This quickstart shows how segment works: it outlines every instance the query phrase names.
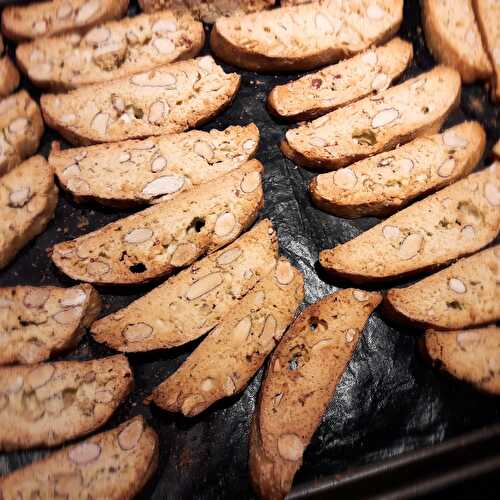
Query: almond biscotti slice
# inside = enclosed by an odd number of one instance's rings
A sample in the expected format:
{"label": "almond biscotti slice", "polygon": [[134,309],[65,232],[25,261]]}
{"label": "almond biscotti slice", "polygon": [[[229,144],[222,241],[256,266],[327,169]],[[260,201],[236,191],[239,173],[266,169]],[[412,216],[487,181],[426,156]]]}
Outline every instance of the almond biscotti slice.
{"label": "almond biscotti slice", "polygon": [[500,395],[500,328],[496,327],[489,328],[444,332],[430,330],[426,332],[423,343],[424,350],[433,363],[456,378],[472,385],[481,391],[496,395]]}
{"label": "almond biscotti slice", "polygon": [[209,334],[185,361],[180,368],[155,389],[151,397],[155,404],[165,410],[173,412],[181,412],[186,416],[195,416],[220,399],[231,396],[242,391],[263,363],[265,359],[279,341],[294,315],[304,296],[302,274],[281,257],[273,271],[269,274],[249,293],[242,299],[238,306],[224,316],[220,325]]}
{"label": "almond biscotti slice", "polygon": [[0,97],[4,97],[12,93],[15,88],[19,85],[20,77],[19,73],[16,67],[12,62],[8,56],[4,52],[4,45],[3,40],[0,33]]}
{"label": "almond biscotti slice", "polygon": [[314,203],[320,208],[330,213],[343,217],[386,216],[404,207],[416,198],[440,189],[468,175],[474,168],[482,156],[485,148],[486,135],[479,122],[465,122],[447,130],[443,133],[418,138],[391,151],[378,154],[336,171],[319,175],[310,182],[309,190]]}
{"label": "almond biscotti slice", "polygon": [[490,167],[455,183],[399,212],[357,237],[330,250],[321,251],[320,262],[325,270],[333,275],[341,276],[357,282],[379,281],[408,275],[444,265],[460,257],[472,254],[494,240],[500,229],[500,164],[496,163]]}
{"label": "almond biscotti slice", "polygon": [[238,307],[243,297],[253,289],[276,266],[278,250],[276,234],[269,220],[263,220],[252,229],[223,249],[195,263],[128,306],[93,323],[91,330],[95,340],[123,352],[134,352],[173,347],[187,343],[203,335],[219,325],[222,318],[230,311]]}
{"label": "almond biscotti slice", "polygon": [[406,288],[395,288],[388,291],[384,303],[384,310],[387,316],[400,323],[439,330],[449,330],[466,328],[494,322],[500,320],[500,293],[497,286],[500,281],[500,244],[460,260],[449,267]]}
{"label": "almond biscotti slice", "polygon": [[213,129],[209,132],[195,130],[179,134],[162,136],[141,141],[134,140],[74,149],[61,150],[58,142],[53,143],[49,161],[54,168],[62,187],[71,193],[78,202],[95,201],[105,205],[123,207],[145,204],[151,204],[173,199],[181,193],[201,184],[217,179],[253,158],[259,144],[259,131],[253,123],[245,127],[232,126],[222,131]]}
{"label": "almond biscotti slice", "polygon": [[289,491],[295,474],[302,464],[303,453],[318,426],[362,334],[363,329],[371,313],[381,301],[381,294],[354,289],[346,289],[326,297],[306,309],[291,326],[272,355],[262,384],[250,431],[250,452],[249,464],[252,484],[261,498],[283,499]]}
{"label": "almond biscotti slice", "polygon": [[35,2],[25,6],[8,6],[3,9],[1,23],[2,32],[8,38],[18,41],[26,40],[53,35],[70,31],[83,32],[100,23],[121,17],[127,12],[129,0],[49,0],[51,1]]}
{"label": "almond biscotti slice", "polygon": [[38,148],[44,127],[39,107],[24,89],[17,93],[6,98],[0,101],[0,176],[4,174],[20,163],[23,160],[35,153]]}
{"label": "almond biscotti slice", "polygon": [[312,119],[358,100],[368,95],[382,91],[391,85],[392,81],[399,77],[411,61],[413,53],[412,44],[395,37],[385,45],[365,52],[314,73],[308,74],[292,82],[274,87],[268,97],[267,103],[269,110],[279,117],[293,121]]}
{"label": "almond biscotti slice", "polygon": [[0,490],[5,500],[31,498],[78,500],[87,499],[124,500],[133,499],[154,474],[158,464],[159,446],[158,437],[154,430],[146,424],[142,416],[137,416],[109,431],[101,433],[70,447],[65,448],[27,466],[0,478]]}
{"label": "almond biscotti slice", "polygon": [[383,43],[390,39],[398,30],[402,20],[403,0],[332,0],[334,1],[286,7],[240,16],[222,17],[217,20],[211,33],[211,48],[216,55],[228,63],[243,68],[258,71],[287,71],[313,69],[359,53],[373,45]]}
{"label": "almond biscotti slice", "polygon": [[92,285],[84,284],[70,288],[21,286],[0,288],[0,365],[18,363],[27,364],[38,363],[46,360],[54,354],[68,350],[77,345],[85,330],[99,315],[101,308],[101,298]]}
{"label": "almond biscotti slice", "polygon": [[209,55],[201,58],[178,62],[158,67],[148,72],[104,83],[86,86],[63,95],[49,94],[41,96],[41,106],[46,124],[57,131],[70,142],[77,145],[86,145],[102,142],[112,142],[155,135],[182,132],[208,121],[229,105],[239,88],[240,76],[235,73],[227,74],[214,61]]}
{"label": "almond biscotti slice", "polygon": [[473,11],[471,0],[422,0],[422,19],[427,45],[430,51],[439,62],[455,68],[460,74],[464,83],[471,83],[479,79],[488,79],[492,73],[492,68],[486,52],[483,47],[480,34]]}
{"label": "almond biscotti slice", "polygon": [[138,213],[112,223],[98,230],[73,240],[55,245],[52,254],[52,260],[61,271],[76,280],[102,284],[123,284],[144,283],[154,278],[171,274],[177,269],[188,266],[197,259],[230,243],[255,221],[258,211],[263,207],[263,191],[261,177],[263,167],[257,160],[253,160],[213,182],[202,185],[180,195],[176,199],[156,205]]}
{"label": "almond biscotti slice", "polygon": [[494,102],[500,103],[500,2],[497,0],[472,0],[474,9],[484,44],[490,58],[493,68],[492,97]]}
{"label": "almond biscotti slice", "polygon": [[58,189],[55,184],[53,171],[42,156],[38,155],[27,160],[4,176],[0,178],[0,270],[8,265],[22,247],[42,232],[53,217],[58,199]]}
{"label": "almond biscotti slice", "polygon": [[4,451],[45,446],[55,446],[69,440],[89,433],[103,425],[110,417],[121,402],[130,393],[133,383],[133,377],[126,356],[118,355],[98,360],[84,361],[66,361],[29,366],[0,367],[0,450]]}
{"label": "almond biscotti slice", "polygon": [[438,132],[447,117],[459,104],[461,86],[460,75],[453,69],[443,66],[438,66],[432,70],[388,89],[373,97],[368,97],[330,113],[304,125],[288,130],[281,146],[283,153],[297,164],[330,170],[342,167],[369,156],[392,149],[399,144],[407,142],[421,135]]}
{"label": "almond biscotti slice", "polygon": [[194,20],[190,15],[166,11],[150,15],[141,15],[99,25],[83,36],[74,33],[40,40],[18,46],[16,52],[17,63],[35,85],[62,90],[72,89],[85,85],[117,79],[180,60],[195,57],[203,47],[205,35],[202,24]]}

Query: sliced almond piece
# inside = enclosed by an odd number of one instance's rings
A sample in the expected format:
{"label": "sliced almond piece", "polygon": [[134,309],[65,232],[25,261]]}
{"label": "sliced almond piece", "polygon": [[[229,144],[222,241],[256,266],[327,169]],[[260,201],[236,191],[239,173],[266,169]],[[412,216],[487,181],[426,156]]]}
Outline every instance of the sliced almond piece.
{"label": "sliced almond piece", "polygon": [[335,172],[334,177],[334,183],[338,186],[344,189],[353,189],[357,183],[357,178],[354,172],[349,168],[344,168]]}
{"label": "sliced almond piece", "polygon": [[157,100],[153,103],[150,108],[148,114],[148,121],[153,124],[159,125],[162,124],[166,114],[168,114],[168,106],[162,101]]}
{"label": "sliced almond piece", "polygon": [[63,325],[67,325],[77,323],[81,320],[83,309],[80,305],[72,308],[61,311],[55,314],[53,317],[56,322]]}
{"label": "sliced almond piece", "polygon": [[86,22],[93,16],[98,12],[100,4],[99,0],[90,0],[80,6],[76,15],[75,20],[76,24],[82,24]]}
{"label": "sliced almond piece", "polygon": [[46,384],[51,380],[54,375],[55,371],[55,367],[50,364],[41,364],[29,372],[26,376],[25,380],[26,386],[34,390],[38,389]]}
{"label": "sliced almond piece", "polygon": [[154,235],[153,231],[149,228],[138,228],[131,231],[125,235],[123,239],[126,243],[133,244],[140,244],[152,239],[153,235]]}
{"label": "sliced almond piece", "polygon": [[459,294],[463,294],[467,292],[467,288],[465,284],[461,279],[457,278],[450,278],[448,281],[448,287],[453,291]]}
{"label": "sliced almond piece", "polygon": [[292,267],[290,263],[286,260],[279,260],[276,267],[275,274],[276,279],[280,284],[284,285],[288,285],[293,281],[294,275]]}
{"label": "sliced almond piece", "polygon": [[345,332],[345,340],[347,343],[351,343],[354,339],[355,338],[357,333],[355,329],[351,328]]}
{"label": "sliced almond piece", "polygon": [[243,149],[248,152],[253,150],[257,144],[257,142],[256,141],[252,139],[247,139],[243,144]]}
{"label": "sliced almond piece", "polygon": [[282,434],[278,439],[277,445],[280,456],[284,459],[290,461],[296,461],[300,460],[303,454],[304,450],[304,445],[299,437],[295,434]]}
{"label": "sliced almond piece", "polygon": [[151,170],[154,174],[155,173],[162,171],[167,165],[167,161],[165,157],[161,156],[158,156],[152,161],[151,166]]}
{"label": "sliced almond piece", "polygon": [[131,160],[131,153],[126,151],[121,153],[118,159],[119,163],[125,163]]}
{"label": "sliced almond piece", "polygon": [[328,347],[335,345],[335,341],[331,339],[323,339],[313,345],[311,349],[312,352],[316,352]]}
{"label": "sliced almond piece", "polygon": [[16,208],[21,208],[25,206],[31,198],[31,191],[29,187],[22,187],[15,190],[10,193],[9,198],[9,206]]}
{"label": "sliced almond piece", "polygon": [[328,144],[328,142],[324,139],[318,136],[313,136],[309,139],[309,143],[313,146],[318,147],[326,147]]}
{"label": "sliced almond piece", "polygon": [[225,381],[223,385],[223,389],[224,393],[226,396],[230,396],[234,394],[236,390],[236,386],[233,380],[230,376],[228,376]]}
{"label": "sliced almond piece", "polygon": [[395,163],[396,167],[398,168],[402,175],[407,176],[409,176],[414,166],[414,163],[412,159],[406,158],[402,158]]}
{"label": "sliced almond piece", "polygon": [[200,389],[204,392],[211,392],[216,386],[215,380],[212,378],[206,378],[201,382]]}
{"label": "sliced almond piece", "polygon": [[261,183],[261,176],[259,172],[252,172],[245,175],[240,185],[242,192],[249,193],[255,191],[259,187]]}
{"label": "sliced almond piece", "polygon": [[119,434],[117,439],[119,445],[122,450],[127,451],[132,449],[136,447],[142,435],[144,428],[142,420],[138,419],[134,420],[122,430]]}
{"label": "sliced almond piece", "polygon": [[171,261],[171,265],[178,267],[186,265],[193,261],[196,257],[198,252],[197,246],[192,243],[183,243],[178,246],[172,256]]}
{"label": "sliced almond piece", "polygon": [[97,444],[88,442],[84,442],[71,448],[68,453],[68,457],[70,461],[77,465],[86,465],[95,461],[98,459],[101,453],[101,447]]}
{"label": "sliced almond piece", "polygon": [[390,80],[387,74],[383,73],[380,73],[375,76],[373,80],[371,86],[373,90],[380,91],[388,87]]}
{"label": "sliced almond piece", "polygon": [[212,160],[214,156],[214,151],[212,145],[205,141],[200,140],[195,143],[193,147],[193,151],[199,156],[203,158],[208,161]]}
{"label": "sliced almond piece", "polygon": [[463,137],[457,134],[454,130],[448,129],[443,134],[443,140],[444,144],[450,147],[458,149],[462,149],[468,146],[468,141]]}
{"label": "sliced almond piece", "polygon": [[37,35],[42,35],[47,32],[48,25],[46,20],[42,19],[37,21],[33,24],[33,32]]}
{"label": "sliced almond piece", "polygon": [[232,341],[238,346],[243,344],[247,339],[250,334],[252,326],[252,320],[250,316],[246,316],[241,319],[235,327],[232,332]]}
{"label": "sliced almond piece", "polygon": [[261,334],[260,335],[260,339],[265,347],[266,346],[273,341],[274,336],[276,332],[277,322],[274,316],[270,314],[266,317]]}
{"label": "sliced almond piece", "polygon": [[190,286],[186,294],[186,298],[189,300],[194,300],[202,296],[211,291],[219,286],[224,282],[222,273],[211,273],[196,281]]}
{"label": "sliced almond piece", "polygon": [[91,275],[96,276],[100,276],[105,274],[109,272],[110,270],[110,266],[106,263],[99,261],[93,261],[95,262],[90,262],[87,266],[87,272]]}
{"label": "sliced almond piece", "polygon": [[100,136],[104,136],[106,133],[108,126],[109,119],[109,115],[105,113],[101,112],[100,112],[96,114],[91,123],[91,128],[97,132]]}
{"label": "sliced almond piece", "polygon": [[110,30],[104,26],[100,26],[94,28],[88,32],[85,36],[85,41],[90,44],[94,45],[98,45],[104,43],[110,38],[111,34]]}
{"label": "sliced almond piece", "polygon": [[43,288],[33,288],[28,291],[24,298],[23,302],[26,307],[31,308],[41,308],[47,301],[50,295],[50,290]]}
{"label": "sliced almond piece", "polygon": [[160,54],[167,55],[173,53],[175,50],[175,45],[170,39],[166,38],[157,38],[152,42],[154,47],[158,52]]}
{"label": "sliced almond piece", "polygon": [[174,74],[167,73],[159,73],[152,71],[153,72],[138,74],[131,77],[130,82],[134,85],[144,87],[163,87],[174,88],[176,84],[177,80]]}
{"label": "sliced almond piece", "polygon": [[153,333],[153,328],[149,325],[145,323],[141,322],[142,323],[137,323],[132,325],[128,325],[123,332],[123,336],[125,337],[127,341],[132,342],[137,342],[142,341],[150,337]]}
{"label": "sliced almond piece", "polygon": [[403,241],[400,246],[399,251],[399,257],[403,260],[409,260],[415,257],[419,252],[422,246],[423,242],[423,237],[418,234],[409,234]]}
{"label": "sliced almond piece", "polygon": [[374,66],[376,65],[378,61],[378,57],[375,51],[371,50],[366,52],[361,56],[362,62],[370,66]]}
{"label": "sliced almond piece", "polygon": [[461,230],[461,234],[466,238],[470,239],[474,237],[475,235],[475,230],[473,226],[469,225],[467,225]]}
{"label": "sliced almond piece", "polygon": [[81,171],[78,165],[76,164],[72,164],[65,168],[63,172],[63,176],[67,177],[67,178],[80,175]]}
{"label": "sliced almond piece", "polygon": [[88,295],[80,288],[73,288],[67,290],[64,295],[65,296],[58,301],[62,307],[74,307],[82,305],[85,301]]}
{"label": "sliced almond piece", "polygon": [[163,176],[156,179],[147,184],[144,188],[142,192],[145,196],[150,197],[154,197],[174,193],[180,190],[184,186],[185,180],[184,176],[169,175],[171,176]]}
{"label": "sliced almond piece", "polygon": [[228,265],[236,260],[241,256],[243,252],[240,248],[233,248],[224,252],[217,257],[217,264],[220,266],[224,266]]}
{"label": "sliced almond piece", "polygon": [[217,236],[223,237],[228,235],[232,233],[236,226],[237,222],[236,218],[232,212],[224,212],[218,216],[215,224],[214,231]]}
{"label": "sliced almond piece", "polygon": [[449,158],[442,163],[438,169],[438,175],[441,177],[449,177],[453,172],[455,168],[456,164],[456,163],[455,159],[451,158]]}
{"label": "sliced almond piece", "polygon": [[363,302],[367,301],[367,296],[365,292],[361,290],[355,289],[353,292],[353,298],[359,302]]}
{"label": "sliced almond piece", "polygon": [[390,239],[397,239],[400,237],[401,233],[400,229],[395,226],[387,225],[383,227],[382,231],[385,238]]}
{"label": "sliced almond piece", "polygon": [[10,122],[10,123],[8,127],[8,131],[12,134],[20,134],[25,133],[27,128],[28,128],[29,123],[27,118],[25,117],[19,117]]}
{"label": "sliced almond piece", "polygon": [[500,203],[500,190],[496,184],[492,182],[486,182],[485,184],[484,191],[484,195],[489,204],[493,206],[498,206]]}
{"label": "sliced almond piece", "polygon": [[152,30],[154,33],[163,34],[168,34],[173,33],[177,31],[177,22],[172,19],[161,19],[156,21],[153,25]]}
{"label": "sliced almond piece", "polygon": [[377,113],[373,118],[371,124],[372,128],[379,128],[387,125],[395,121],[399,117],[399,113],[397,109],[393,108],[387,108]]}

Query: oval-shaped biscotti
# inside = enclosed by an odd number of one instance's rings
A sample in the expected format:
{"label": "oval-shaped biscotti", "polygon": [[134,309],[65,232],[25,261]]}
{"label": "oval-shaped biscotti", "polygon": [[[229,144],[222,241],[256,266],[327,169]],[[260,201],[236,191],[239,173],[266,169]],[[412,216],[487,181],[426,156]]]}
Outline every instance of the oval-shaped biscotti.
{"label": "oval-shaped biscotti", "polygon": [[0,369],[0,379],[2,383],[0,389],[0,450],[26,449],[43,446],[55,446],[69,440],[89,433],[103,425],[130,391],[133,383],[133,378],[126,356],[119,355],[98,360],[84,361],[67,361],[28,366],[4,367]]}
{"label": "oval-shaped biscotti", "polygon": [[321,251],[320,262],[325,270],[333,275],[341,276],[356,282],[376,281],[404,276],[443,265],[461,257],[475,252],[494,240],[500,229],[500,164],[496,163],[484,170],[470,175],[466,178],[406,208],[350,241],[330,250]]}
{"label": "oval-shaped biscotti", "polygon": [[35,153],[38,148],[44,127],[39,107],[24,89],[17,93],[6,98],[0,101],[0,176],[4,174],[20,163],[23,160]]}
{"label": "oval-shaped biscotti", "polygon": [[393,80],[400,76],[411,61],[413,53],[412,44],[395,37],[385,45],[362,53],[316,72],[308,74],[299,79],[286,84],[274,87],[268,97],[267,104],[269,109],[276,115],[285,119],[294,121],[312,119],[351,103],[368,95],[379,92],[390,86]]}
{"label": "oval-shaped biscotti", "polygon": [[293,318],[296,310],[302,301],[304,295],[302,274],[282,257],[277,263],[274,270],[269,274],[229,312],[221,319],[221,324],[208,335],[186,360],[179,369],[155,389],[151,397],[155,404],[164,409],[173,412],[181,412],[186,416],[195,416],[220,399],[231,396],[242,391],[278,342]]}
{"label": "oval-shaped biscotti", "polygon": [[261,388],[255,413],[253,417],[250,435],[250,473],[253,486],[261,498],[284,499],[291,487],[294,475],[301,465],[303,453],[319,424],[361,336],[369,316],[381,301],[381,294],[354,289],[346,289],[328,296],[307,308],[291,326],[272,355]]}
{"label": "oval-shaped biscotti", "polygon": [[263,204],[263,191],[261,177],[263,166],[256,160],[252,160],[236,170],[211,183],[197,187],[168,202],[162,203],[110,224],[98,230],[71,241],[55,245],[52,256],[53,261],[65,274],[77,280],[103,284],[123,284],[142,283],[157,277],[170,274],[176,269],[188,266],[201,256],[213,252],[231,242],[253,223]]}
{"label": "oval-shaped biscotti", "polygon": [[127,11],[129,0],[49,0],[51,1],[35,2],[25,6],[8,6],[3,9],[1,22],[2,32],[8,38],[18,41],[44,37],[70,31],[78,31],[82,32],[102,22],[122,17]]}
{"label": "oval-shaped biscotti", "polygon": [[496,395],[500,395],[500,327],[444,332],[430,330],[426,332],[423,343],[424,350],[433,363],[456,378],[472,385],[476,388],[484,392]]}
{"label": "oval-shaped biscotti", "polygon": [[373,97],[368,97],[330,113],[304,125],[287,131],[286,137],[281,146],[283,153],[297,164],[322,168],[330,170],[342,167],[364,158],[393,148],[397,145],[411,140],[421,135],[438,132],[446,118],[459,104],[461,83],[459,74],[451,68],[439,66],[432,70],[388,89]]}
{"label": "oval-shaped biscotti", "polygon": [[208,332],[219,324],[222,318],[230,311],[238,308],[243,297],[250,292],[263,277],[273,270],[276,264],[278,248],[276,235],[269,220],[264,220],[227,247],[195,263],[125,308],[99,320],[92,325],[92,334],[96,340],[122,352],[136,352],[178,346],[195,339]]}
{"label": "oval-shaped biscotti", "polygon": [[384,302],[384,307],[386,315],[400,323],[407,323],[418,326],[440,330],[453,330],[500,321],[500,293],[499,289],[500,277],[500,244],[460,260],[449,267],[406,288],[396,288],[389,290]]}
{"label": "oval-shaped biscotti", "polygon": [[320,208],[328,212],[342,217],[381,216],[389,215],[407,205],[416,198],[440,189],[462,178],[470,173],[481,158],[485,149],[486,135],[480,124],[476,122],[466,122],[449,129],[442,133],[418,138],[393,150],[376,155],[335,171],[319,175],[310,182],[309,190],[314,203]]}
{"label": "oval-shaped biscotti", "polygon": [[352,0],[348,2],[315,2],[311,4],[280,8],[242,16],[222,17],[217,20],[211,33],[211,48],[216,55],[228,63],[247,69],[259,71],[298,70],[311,69],[349,57],[366,49],[374,44],[384,43],[396,33],[402,20],[403,0]]}
{"label": "oval-shaped biscotti", "polygon": [[86,86],[63,95],[47,94],[41,97],[41,106],[46,124],[57,131],[70,142],[74,144],[87,145],[92,143],[121,141],[127,139],[181,132],[199,125],[209,120],[230,104],[240,85],[240,76],[234,73],[226,74],[209,55],[201,58],[184,61],[158,67],[148,72],[104,83]]}
{"label": "oval-shaped biscotti", "polygon": [[478,79],[485,79],[490,77],[492,73],[492,68],[486,52],[484,49],[472,6],[471,0],[423,0],[422,5],[422,19],[427,45],[433,55],[439,62],[455,68],[461,74],[462,80],[466,83],[470,83]]}
{"label": "oval-shaped biscotti", "polygon": [[17,63],[35,85],[57,89],[72,89],[85,85],[122,78],[137,73],[144,72],[159,66],[177,61],[195,57],[204,45],[204,33],[202,24],[186,14],[165,11],[157,14],[142,15],[98,25],[83,36],[74,33],[40,40],[18,46],[16,52]]}
{"label": "oval-shaped biscotti", "polygon": [[40,233],[44,231],[49,221],[53,218],[58,198],[58,190],[55,184],[53,171],[42,156],[38,155],[27,160],[4,176],[0,178],[0,269],[8,265],[20,249]]}
{"label": "oval-shaped biscotti", "polygon": [[8,95],[13,92],[15,88],[19,85],[20,77],[19,73],[16,67],[12,62],[8,56],[4,52],[4,45],[2,37],[0,33],[0,97],[4,97]]}
{"label": "oval-shaped biscotti", "polygon": [[173,199],[181,193],[201,184],[216,180],[251,159],[257,150],[259,139],[259,131],[253,123],[245,127],[233,126],[221,131],[213,129],[209,132],[195,130],[179,134],[162,136],[141,141],[134,140],[72,149],[61,150],[58,143],[53,143],[49,161],[53,167],[62,187],[71,193],[77,201],[96,201],[105,205],[120,207],[155,203]]}
{"label": "oval-shaped biscotti", "polygon": [[51,355],[70,349],[78,343],[87,327],[96,319],[101,309],[101,300],[96,290],[87,283],[70,288],[21,286],[0,288],[0,365],[18,363],[32,364],[47,360]]}
{"label": "oval-shaped biscotti", "polygon": [[158,437],[153,429],[146,424],[142,416],[138,416],[109,431],[94,436],[86,440],[57,452],[0,478],[0,490],[5,500],[17,498],[64,498],[68,500],[87,498],[114,500],[132,500],[152,476],[157,468],[159,447]]}

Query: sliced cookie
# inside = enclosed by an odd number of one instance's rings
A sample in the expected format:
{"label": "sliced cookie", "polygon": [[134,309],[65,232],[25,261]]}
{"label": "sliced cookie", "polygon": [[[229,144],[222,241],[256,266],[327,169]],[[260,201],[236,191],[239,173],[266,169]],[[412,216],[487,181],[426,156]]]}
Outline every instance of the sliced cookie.
{"label": "sliced cookie", "polygon": [[0,367],[0,450],[6,451],[18,449],[26,449],[43,446],[50,447],[89,433],[99,428],[109,419],[121,402],[132,391],[133,377],[126,356],[118,355],[97,360],[85,361],[66,361],[42,364],[33,366]]}
{"label": "sliced cookie", "polygon": [[98,434],[75,445],[65,448],[27,466],[0,478],[0,493],[5,500],[31,498],[99,499],[116,500],[132,500],[154,474],[158,464],[159,446],[158,437],[154,430],[146,424],[142,416],[137,416],[109,431]]}
{"label": "sliced cookie", "polygon": [[322,417],[349,362],[369,316],[381,301],[381,295],[356,289],[346,289],[327,297],[307,308],[291,326],[272,355],[262,384],[250,431],[250,473],[252,484],[261,498],[284,499],[291,488],[294,475],[302,464],[303,453],[320,423]]}
{"label": "sliced cookie", "polygon": [[228,312],[240,306],[241,300],[276,266],[278,249],[276,235],[269,220],[264,220],[225,248],[195,263],[125,308],[101,319],[92,325],[92,334],[96,340],[122,352],[136,352],[178,346],[195,339],[215,328]]}
{"label": "sliced cookie", "polygon": [[209,132],[195,130],[179,134],[162,136],[141,141],[134,140],[72,149],[61,150],[58,142],[53,143],[49,159],[63,188],[71,193],[78,202],[95,201],[105,205],[123,207],[161,202],[175,198],[181,193],[201,184],[218,179],[254,157],[259,141],[259,131],[253,123],[245,127],[232,126],[222,131],[213,129]]}
{"label": "sliced cookie", "polygon": [[104,284],[122,284],[143,283],[154,278],[171,274],[177,269],[188,266],[200,257],[213,252],[230,243],[255,221],[258,211],[263,207],[262,164],[256,160],[252,160],[241,167],[210,183],[196,187],[180,195],[175,199],[152,207],[112,223],[98,230],[73,240],[55,245],[51,258],[59,269],[75,280]]}
{"label": "sliced cookie", "polygon": [[317,176],[310,182],[309,191],[314,202],[321,209],[341,217],[386,216],[406,206],[416,198],[438,190],[462,178],[470,173],[482,157],[486,142],[486,135],[479,122],[465,122],[438,134],[420,137],[391,151],[385,152],[365,159],[344,168]]}
{"label": "sliced cookie", "polygon": [[249,293],[241,301],[238,307],[233,309],[224,316],[219,326],[210,333],[185,361],[180,368],[155,389],[151,397],[155,404],[165,410],[173,412],[181,412],[186,416],[196,416],[221,398],[232,396],[242,391],[278,342],[293,318],[296,310],[302,301],[304,293],[302,275],[283,257],[278,262],[274,270],[269,274]]}
{"label": "sliced cookie", "polygon": [[439,267],[460,257],[472,254],[494,240],[500,229],[500,164],[493,164],[492,166],[455,183],[401,211],[350,241],[330,250],[323,250],[320,255],[320,262],[323,268],[332,275],[344,277],[355,282],[378,281],[405,276],[421,271]]}
{"label": "sliced cookie", "polygon": [[4,97],[12,93],[19,84],[20,80],[20,76],[18,71],[16,67],[5,53],[4,51],[5,49],[3,41],[1,34],[0,35],[0,97]]}
{"label": "sliced cookie", "polygon": [[101,299],[96,290],[87,283],[70,288],[21,286],[0,288],[0,365],[17,363],[26,364],[38,363],[46,360],[54,354],[65,351],[77,345],[85,331],[101,312]]}

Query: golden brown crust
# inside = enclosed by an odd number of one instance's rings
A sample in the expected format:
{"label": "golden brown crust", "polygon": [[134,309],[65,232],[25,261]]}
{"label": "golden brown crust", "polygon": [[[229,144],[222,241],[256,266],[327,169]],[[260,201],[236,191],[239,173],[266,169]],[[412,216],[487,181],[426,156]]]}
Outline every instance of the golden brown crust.
{"label": "golden brown crust", "polygon": [[19,84],[20,80],[20,76],[18,71],[16,67],[8,56],[3,56],[0,60],[0,97],[4,97],[12,93],[16,89]]}

